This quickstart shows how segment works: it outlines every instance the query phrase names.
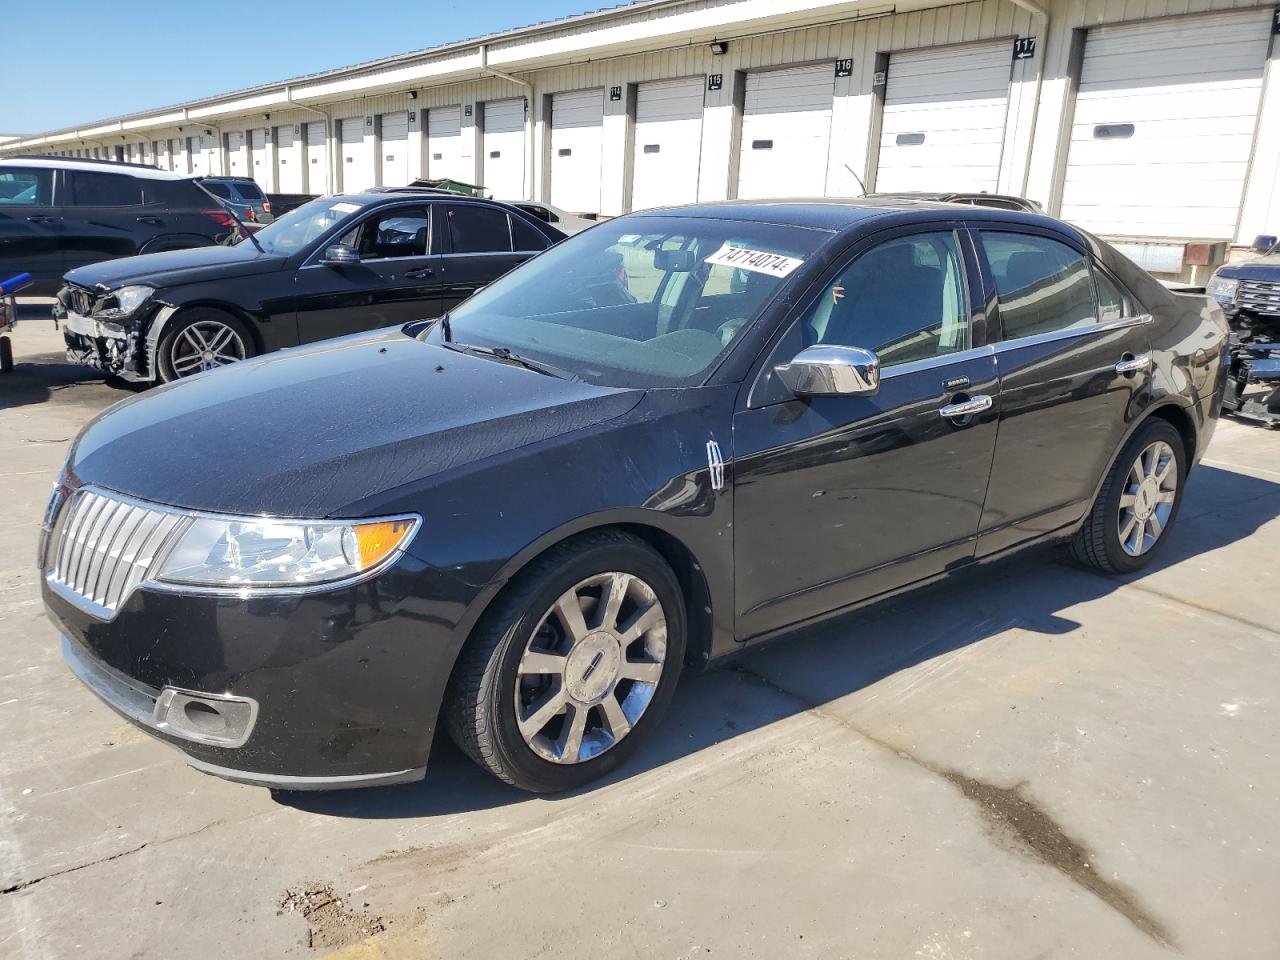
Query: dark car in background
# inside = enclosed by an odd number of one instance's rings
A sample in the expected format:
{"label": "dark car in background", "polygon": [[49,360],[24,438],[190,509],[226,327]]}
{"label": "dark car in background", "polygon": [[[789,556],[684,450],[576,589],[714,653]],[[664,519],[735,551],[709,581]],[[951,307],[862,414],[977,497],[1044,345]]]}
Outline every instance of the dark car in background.
{"label": "dark car in background", "polygon": [[[675,208],[608,220],[528,261],[436,322],[418,322],[249,361],[116,404],[75,439],[46,516],[40,554],[44,601],[72,669],[109,704],[211,774],[288,790],[363,786],[421,778],[438,721],[483,768],[528,791],[567,790],[608,773],[657,728],[683,668],[724,659],[747,646],[1044,542],[1067,542],[1080,562],[1113,574],[1139,571],[1169,543],[1189,471],[1207,447],[1218,416],[1227,330],[1221,311],[1206,299],[1174,295],[1101,241],[1046,216],[936,204],[785,201]],[[364,212],[413,234],[406,212]],[[618,260],[627,265],[627,297],[612,278]],[[447,219],[463,209],[446,200],[430,211]]]}
{"label": "dark car in background", "polygon": [[54,312],[64,323],[68,358],[132,381],[169,381],[288,346],[440,315],[525,260],[564,237],[555,228],[506,205],[490,201],[439,194],[393,191],[322,198],[303,205],[235,244],[113,261],[68,272]]}
{"label": "dark car in background", "polygon": [[28,294],[47,297],[57,292],[65,272],[87,264],[148,253],[210,246],[224,242],[236,232],[236,219],[190,178],[148,166],[107,161],[38,157],[0,159],[0,277],[28,271],[35,281]]}
{"label": "dark car in background", "polygon": [[250,178],[230,177],[202,177],[197,179],[204,189],[216,197],[241,220],[265,225],[273,221],[272,205],[257,183]]}
{"label": "dark car in background", "polygon": [[1280,429],[1280,244],[1273,235],[1256,237],[1252,247],[1255,257],[1219,267],[1207,286],[1207,293],[1221,304],[1231,325],[1233,345],[1228,386],[1224,402],[1225,408],[1236,416]]}

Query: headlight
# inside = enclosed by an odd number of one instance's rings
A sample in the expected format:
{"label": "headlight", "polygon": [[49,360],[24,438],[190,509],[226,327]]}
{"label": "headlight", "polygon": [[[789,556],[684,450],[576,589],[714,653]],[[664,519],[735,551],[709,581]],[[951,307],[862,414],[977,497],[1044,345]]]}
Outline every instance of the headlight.
{"label": "headlight", "polygon": [[154,289],[144,285],[129,285],[110,292],[100,303],[93,315],[99,319],[116,320],[128,317],[152,296]]}
{"label": "headlight", "polygon": [[1239,280],[1236,279],[1214,276],[1210,281],[1207,287],[1208,294],[1217,300],[1224,303],[1230,303],[1234,302]]}
{"label": "headlight", "polygon": [[401,554],[420,524],[418,517],[401,517],[364,521],[323,521],[247,518],[242,519],[197,517],[161,561],[152,578],[160,583],[230,590],[277,589],[336,586],[372,573]]}

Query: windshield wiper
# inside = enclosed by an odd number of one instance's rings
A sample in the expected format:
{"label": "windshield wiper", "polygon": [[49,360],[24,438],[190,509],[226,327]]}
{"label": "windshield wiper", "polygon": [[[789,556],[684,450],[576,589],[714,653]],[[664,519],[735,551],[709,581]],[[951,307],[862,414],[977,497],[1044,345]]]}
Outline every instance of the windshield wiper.
{"label": "windshield wiper", "polygon": [[451,338],[443,343],[450,349],[458,351],[492,357],[500,361],[515,364],[537,373],[572,381],[579,381],[580,378],[566,370],[545,362],[516,354],[505,346],[489,347],[455,342]]}

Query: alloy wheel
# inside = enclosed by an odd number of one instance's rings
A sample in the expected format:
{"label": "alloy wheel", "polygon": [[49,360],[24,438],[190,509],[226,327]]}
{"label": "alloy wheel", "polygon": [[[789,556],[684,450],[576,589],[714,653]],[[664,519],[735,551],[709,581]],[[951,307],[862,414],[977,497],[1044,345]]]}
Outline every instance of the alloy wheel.
{"label": "alloy wheel", "polygon": [[201,320],[186,327],[175,337],[171,346],[169,359],[174,373],[179,377],[184,377],[245,359],[246,347],[239,334],[230,326],[215,320]]}
{"label": "alloy wheel", "polygon": [[667,621],[664,609],[652,587],[637,576],[622,572],[605,572],[584,579],[565,593],[544,613],[518,664],[514,703],[518,730],[528,746],[543,759],[564,765],[584,762],[610,749],[628,735],[647,708],[662,677],[667,649]]}
{"label": "alloy wheel", "polygon": [[1119,502],[1118,530],[1121,546],[1128,555],[1135,557],[1143,555],[1153,547],[1164,531],[1175,504],[1178,481],[1177,459],[1172,447],[1164,441],[1157,441],[1144,448],[1130,466]]}

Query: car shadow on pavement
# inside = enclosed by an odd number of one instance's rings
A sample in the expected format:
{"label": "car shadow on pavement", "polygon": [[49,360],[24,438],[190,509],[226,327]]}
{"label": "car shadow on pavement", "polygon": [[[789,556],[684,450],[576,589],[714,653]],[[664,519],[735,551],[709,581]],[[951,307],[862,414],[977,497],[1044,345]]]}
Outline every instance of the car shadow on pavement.
{"label": "car shadow on pavement", "polygon": [[[106,402],[125,398],[140,388],[117,378],[104,378],[103,374],[86,366],[68,362],[62,352],[47,352],[52,322],[47,305],[19,303],[18,325],[6,334],[12,341],[17,360],[9,373],[0,372],[0,410],[45,403],[49,401],[81,403],[96,410]],[[31,353],[26,347],[38,336],[42,352]]]}
{"label": "car shadow on pavement", "polygon": [[[790,634],[784,641],[746,652],[721,669],[683,675],[670,711],[661,726],[619,770],[582,790],[544,798],[552,802],[586,794],[680,759],[730,739],[864,689],[895,674],[955,650],[980,643],[1014,627],[1050,637],[1065,636],[1081,625],[1071,616],[1072,609],[1194,557],[1205,556],[1251,535],[1260,526],[1280,514],[1280,483],[1202,464],[1191,475],[1176,532],[1156,562],[1139,576],[1109,577],[1071,565],[1059,548],[1042,548],[1024,553],[1015,565],[1005,562],[974,569],[906,597]],[[529,795],[498,781],[469,761],[444,735],[438,735],[425,781],[402,786],[320,794],[276,793],[279,803],[324,815],[361,818],[423,818],[489,808],[530,799]]]}

